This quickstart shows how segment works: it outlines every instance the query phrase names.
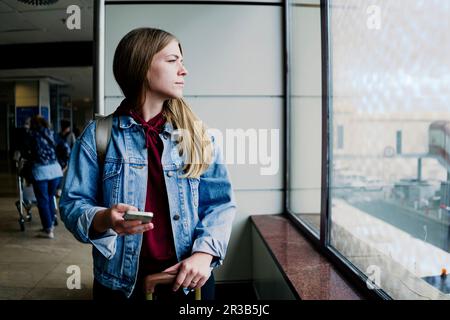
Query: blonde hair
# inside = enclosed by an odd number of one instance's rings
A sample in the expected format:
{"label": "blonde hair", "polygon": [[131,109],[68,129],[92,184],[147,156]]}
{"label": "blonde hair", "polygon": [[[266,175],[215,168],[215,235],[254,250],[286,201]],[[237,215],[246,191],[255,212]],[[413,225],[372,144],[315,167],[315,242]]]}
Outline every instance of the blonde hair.
{"label": "blonde hair", "polygon": [[163,114],[166,118],[177,130],[178,135],[175,137],[178,144],[180,156],[184,156],[185,164],[183,171],[186,173],[181,177],[191,177],[198,178],[209,166],[212,160],[212,142],[207,133],[207,128],[203,123],[193,112],[187,103],[182,99],[170,99],[163,109]]}
{"label": "blonde hair", "polygon": [[[177,41],[182,54],[181,45],[174,35],[160,29],[148,28],[139,28],[131,31],[122,38],[115,51],[113,63],[113,72],[116,80],[130,105],[137,109],[142,108],[146,92],[149,88],[147,80],[147,73],[150,67],[154,55],[163,49],[173,40]],[[206,131],[206,127],[194,113],[189,106],[183,99],[167,99],[163,106],[163,114],[179,135],[176,138],[179,154],[184,157],[185,163],[183,177],[198,178],[209,166],[212,160],[213,153],[212,142]]]}

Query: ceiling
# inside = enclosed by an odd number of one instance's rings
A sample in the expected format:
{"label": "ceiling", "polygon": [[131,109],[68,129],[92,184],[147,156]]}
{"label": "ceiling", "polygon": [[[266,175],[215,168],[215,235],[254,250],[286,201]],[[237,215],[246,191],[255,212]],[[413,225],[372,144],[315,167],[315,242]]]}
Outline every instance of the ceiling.
{"label": "ceiling", "polygon": [[[32,43],[47,42],[74,41],[93,41],[93,5],[94,1],[90,0],[60,0],[55,4],[44,6],[35,6],[22,3],[17,0],[0,0],[0,44]],[[67,14],[66,10],[71,5],[78,5],[80,8],[81,29],[69,30],[64,21],[72,14]]]}
{"label": "ceiling", "polygon": [[[22,3],[17,0],[0,0],[0,45],[30,43],[84,41],[93,41],[93,0],[59,0],[56,4],[45,6],[35,6]],[[72,100],[80,100],[85,101],[92,98],[93,92],[92,67],[79,67],[75,68],[51,68],[0,70],[0,79],[11,78],[18,78],[37,77],[50,78],[61,81],[67,85],[66,91],[72,96]],[[66,13],[67,7],[74,4],[80,6],[81,30],[69,30],[65,24],[65,20],[70,14]]]}

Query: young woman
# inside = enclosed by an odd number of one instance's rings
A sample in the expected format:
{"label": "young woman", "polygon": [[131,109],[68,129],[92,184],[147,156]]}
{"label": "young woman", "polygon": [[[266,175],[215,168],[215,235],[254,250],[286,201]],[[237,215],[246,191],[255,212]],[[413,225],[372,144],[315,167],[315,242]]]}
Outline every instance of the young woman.
{"label": "young woman", "polygon": [[36,115],[31,118],[30,125],[30,129],[28,133],[28,137],[25,142],[27,153],[23,156],[32,163],[32,175],[31,179],[41,221],[42,226],[43,236],[50,239],[54,238],[54,230],[55,208],[54,198],[59,183],[62,177],[62,169],[57,159],[56,152],[56,144],[53,131],[50,129],[50,125],[43,117]]}
{"label": "young woman", "polygon": [[[114,114],[112,131],[104,162],[99,165],[95,141],[95,121],[91,122],[74,145],[60,205],[61,216],[67,227],[79,241],[93,244],[94,273],[94,299],[143,298],[143,279],[147,275],[164,271],[177,276],[170,289],[161,287],[158,298],[184,299],[193,288],[202,288],[202,299],[214,298],[214,281],[211,270],[222,263],[226,252],[236,208],[232,187],[219,146],[182,98],[184,82],[187,71],[183,64],[181,45],[172,34],[158,29],[142,28],[133,30],[123,37],[116,50],[113,63],[114,76],[124,94],[125,98]],[[124,220],[123,215],[128,209],[155,213],[151,224]]]}

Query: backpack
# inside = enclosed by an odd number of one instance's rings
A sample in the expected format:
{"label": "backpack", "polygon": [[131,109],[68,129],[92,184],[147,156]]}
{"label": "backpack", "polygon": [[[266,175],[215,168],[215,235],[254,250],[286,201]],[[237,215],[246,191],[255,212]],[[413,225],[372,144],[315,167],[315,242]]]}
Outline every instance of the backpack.
{"label": "backpack", "polygon": [[95,120],[96,122],[95,139],[96,143],[97,157],[98,163],[100,167],[104,167],[103,166],[105,160],[107,147],[110,141],[113,121],[113,114],[104,117],[100,117]]}

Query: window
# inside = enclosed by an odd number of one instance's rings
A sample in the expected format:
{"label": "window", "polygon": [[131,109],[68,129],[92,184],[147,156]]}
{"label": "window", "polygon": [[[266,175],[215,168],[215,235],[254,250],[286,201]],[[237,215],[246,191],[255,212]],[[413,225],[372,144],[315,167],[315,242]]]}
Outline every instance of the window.
{"label": "window", "polygon": [[367,283],[368,292],[385,298],[404,299],[448,299],[450,295],[450,276],[445,276],[450,267],[450,88],[450,2],[446,0],[425,1],[419,0],[332,0],[310,1],[290,0],[287,12],[288,40],[287,153],[287,210],[305,230],[315,237],[323,250],[330,253],[335,262],[345,267],[353,279]]}
{"label": "window", "polygon": [[343,149],[344,147],[344,127],[342,125],[338,125],[337,128],[337,149]]}
{"label": "window", "polygon": [[287,192],[288,211],[303,225],[317,237],[319,237],[320,223],[321,201],[322,126],[321,59],[320,12],[320,0],[313,1],[295,1],[289,4],[289,11],[288,20],[291,27],[289,30],[290,56],[289,62],[290,66],[288,105],[288,168],[289,174]]}
{"label": "window", "polygon": [[[330,128],[337,127],[337,141],[332,137],[328,140],[330,189],[329,194],[329,242],[327,246],[349,265],[354,266],[368,278],[372,287],[381,289],[393,299],[448,299],[450,292],[450,277],[440,276],[450,269],[450,173],[450,54],[449,22],[450,18],[450,2],[446,0],[427,1],[415,0],[383,0],[373,1],[347,0],[329,0],[328,5],[328,32],[329,82],[328,119]],[[343,152],[343,130],[347,133]]]}
{"label": "window", "polygon": [[401,154],[402,152],[402,131],[397,131],[396,134],[396,150],[397,154]]}

